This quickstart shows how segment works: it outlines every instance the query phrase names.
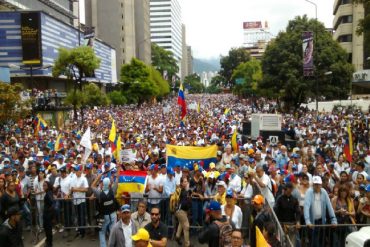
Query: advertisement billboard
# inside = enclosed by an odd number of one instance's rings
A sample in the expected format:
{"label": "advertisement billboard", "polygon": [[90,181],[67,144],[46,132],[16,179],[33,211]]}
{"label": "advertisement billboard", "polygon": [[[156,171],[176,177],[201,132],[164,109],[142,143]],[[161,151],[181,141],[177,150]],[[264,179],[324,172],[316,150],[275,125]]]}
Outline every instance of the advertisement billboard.
{"label": "advertisement billboard", "polygon": [[23,56],[23,64],[32,65],[42,65],[41,42],[40,12],[26,12],[21,14],[21,36]]}
{"label": "advertisement billboard", "polygon": [[262,22],[260,21],[256,21],[254,22],[243,22],[243,29],[258,29],[262,28]]}
{"label": "advertisement billboard", "polygon": [[303,32],[302,36],[302,40],[303,60],[303,68],[304,76],[312,76],[313,74],[314,68],[313,53],[314,49],[313,36],[313,32],[309,31],[305,31],[307,32]]}

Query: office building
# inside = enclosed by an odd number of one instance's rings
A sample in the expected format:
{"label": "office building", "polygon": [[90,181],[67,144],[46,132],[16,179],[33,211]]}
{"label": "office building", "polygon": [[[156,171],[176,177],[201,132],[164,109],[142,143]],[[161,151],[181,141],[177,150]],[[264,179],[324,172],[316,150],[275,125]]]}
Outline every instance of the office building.
{"label": "office building", "polygon": [[141,60],[147,64],[151,64],[151,48],[150,25],[150,0],[135,0],[135,26],[136,48],[136,57]]}
{"label": "office building", "polygon": [[189,75],[188,68],[188,61],[186,41],[186,28],[184,24],[182,24],[182,51],[181,68],[180,67],[181,75],[181,81],[184,81],[185,77]]}
{"label": "office building", "polygon": [[122,64],[129,63],[132,58],[136,56],[136,47],[135,24],[135,0],[111,0],[107,1],[95,0],[85,0],[85,16],[86,26],[93,27],[95,28],[95,36],[103,40],[117,50],[116,51],[117,77],[120,78],[120,69]]}
{"label": "office building", "polygon": [[243,31],[244,41],[243,45],[248,52],[250,53],[251,57],[253,57],[256,59],[262,59],[262,57],[269,42],[272,38],[273,37],[269,30],[268,24],[269,23],[265,22],[264,26],[261,21],[254,21],[250,22],[244,22],[243,25]]}
{"label": "office building", "polygon": [[357,35],[356,30],[359,22],[364,16],[364,8],[362,4],[355,4],[350,0],[335,0],[334,5],[334,11],[333,9],[334,18],[333,22],[334,34],[333,36],[348,53],[348,59],[354,66],[356,71],[362,70],[364,65],[364,39],[363,35]]}
{"label": "office building", "polygon": [[187,70],[189,75],[192,74],[193,74],[193,59],[192,50],[191,46],[187,46]]}
{"label": "office building", "polygon": [[150,19],[151,41],[161,47],[172,52],[177,60],[180,68],[181,68],[182,50],[182,42],[183,44],[182,33],[181,8],[178,0],[150,0]]}

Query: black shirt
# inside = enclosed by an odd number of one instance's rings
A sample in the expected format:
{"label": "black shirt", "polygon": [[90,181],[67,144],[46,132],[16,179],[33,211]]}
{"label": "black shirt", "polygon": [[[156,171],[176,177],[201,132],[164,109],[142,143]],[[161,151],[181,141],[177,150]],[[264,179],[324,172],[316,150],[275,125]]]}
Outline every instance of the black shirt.
{"label": "black shirt", "polygon": [[287,223],[295,223],[300,221],[300,216],[301,214],[298,200],[294,197],[290,195],[290,196],[285,195],[283,194],[277,198],[274,208],[274,210],[280,222]]}
{"label": "black shirt", "polygon": [[[198,239],[199,243],[203,244],[208,243],[208,246],[211,247],[219,247],[219,241],[220,243],[219,234],[220,231],[218,226],[213,222],[216,220],[213,220],[211,224],[210,224],[199,234]],[[227,220],[226,216],[224,216],[220,219],[218,220],[221,222],[226,222]],[[232,228],[235,229],[235,226],[231,223]]]}
{"label": "black shirt", "polygon": [[162,240],[163,238],[167,238],[168,236],[168,228],[164,223],[160,222],[157,228],[154,227],[152,223],[148,223],[144,228],[149,232],[150,238],[150,239],[158,241]]}

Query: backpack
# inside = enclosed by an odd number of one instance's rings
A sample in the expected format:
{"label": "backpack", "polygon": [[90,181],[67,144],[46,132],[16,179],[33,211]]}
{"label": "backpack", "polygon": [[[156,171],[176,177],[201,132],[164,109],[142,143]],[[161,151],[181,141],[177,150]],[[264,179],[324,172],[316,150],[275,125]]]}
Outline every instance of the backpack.
{"label": "backpack", "polygon": [[232,226],[229,221],[223,222],[218,221],[214,221],[214,222],[219,228],[219,246],[222,247],[231,247],[232,245],[232,237],[231,239],[233,229]]}

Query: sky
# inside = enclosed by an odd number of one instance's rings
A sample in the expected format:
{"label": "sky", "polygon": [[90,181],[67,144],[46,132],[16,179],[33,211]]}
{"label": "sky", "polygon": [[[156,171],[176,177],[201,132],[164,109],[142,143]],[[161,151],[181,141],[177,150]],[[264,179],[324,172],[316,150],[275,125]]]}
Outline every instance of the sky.
{"label": "sky", "polygon": [[[285,30],[289,20],[293,19],[295,16],[307,14],[308,17],[315,18],[315,6],[303,0],[179,0],[182,8],[182,20],[186,27],[186,37],[187,45],[191,45],[194,58],[216,58],[227,53],[231,47],[240,47],[243,42],[243,21],[268,21],[271,34],[276,35],[281,31]],[[333,8],[334,0],[311,0],[317,4],[318,16],[319,21],[323,22],[327,28],[332,27],[333,15]]]}

